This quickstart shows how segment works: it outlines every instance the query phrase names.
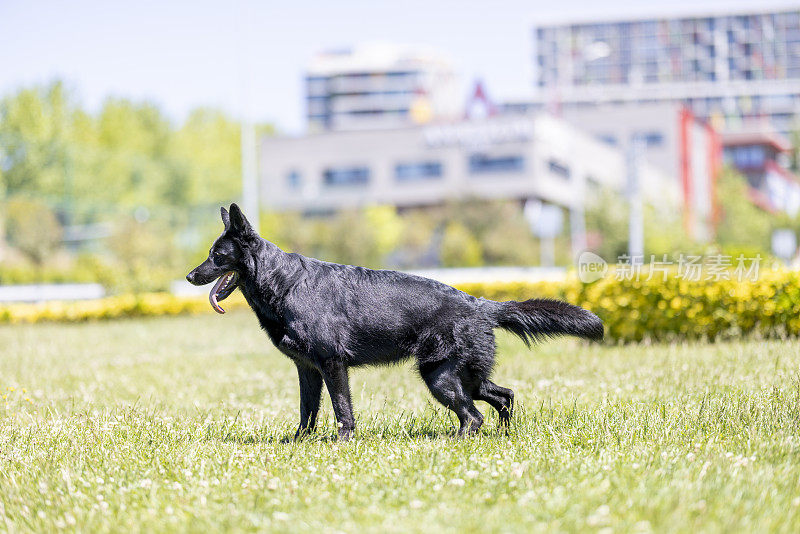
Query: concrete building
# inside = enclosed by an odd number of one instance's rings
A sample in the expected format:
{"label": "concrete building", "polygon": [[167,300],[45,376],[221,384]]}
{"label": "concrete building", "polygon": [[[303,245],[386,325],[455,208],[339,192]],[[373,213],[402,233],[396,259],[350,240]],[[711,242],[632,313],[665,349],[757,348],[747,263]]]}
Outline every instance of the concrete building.
{"label": "concrete building", "polygon": [[310,63],[306,77],[306,106],[309,131],[392,128],[444,119],[453,119],[461,112],[460,105],[463,100],[452,65],[443,54],[428,48],[381,44],[369,44],[350,49],[320,53]]}
{"label": "concrete building", "polygon": [[536,84],[537,93],[532,101],[506,104],[505,110],[536,109],[547,108],[557,113],[571,109],[581,109],[597,104],[611,104],[668,102],[686,104],[698,118],[709,121],[718,131],[769,127],[785,134],[797,127],[800,114],[800,8],[780,10],[755,10],[751,12],[542,24],[534,29]]}
{"label": "concrete building", "polygon": [[[722,162],[735,168],[747,177],[751,190],[752,199],[762,208],[773,211],[783,211],[792,216],[800,212],[800,179],[788,169],[791,144],[787,138],[767,128],[743,129],[718,135],[706,128],[688,128],[682,106],[674,102],[604,104],[583,108],[565,108],[562,113],[562,118],[612,146],[625,147],[634,139],[642,141],[642,149],[647,160],[670,175],[679,177],[681,184],[697,181],[701,173],[707,175],[715,169],[699,169],[697,164],[711,157],[714,152],[722,151]],[[692,191],[701,190],[698,183],[684,194],[684,202],[691,202]],[[696,163],[688,167],[683,164],[687,159]],[[706,198],[701,203],[709,203]]]}
{"label": "concrete building", "polygon": [[635,139],[640,140],[647,160],[671,176],[680,176],[680,113],[683,108],[679,103],[668,101],[630,104],[625,105],[605,103],[589,107],[567,107],[562,110],[561,118],[579,129],[596,137],[600,141],[615,148],[624,149]]}
{"label": "concrete building", "polygon": [[[452,123],[409,126],[388,130],[325,132],[296,138],[264,137],[261,142],[260,163],[261,204],[270,209],[321,212],[370,204],[389,204],[401,207],[424,206],[461,198],[510,199],[536,199],[570,209],[582,209],[586,195],[603,185],[620,190],[625,187],[626,167],[625,154],[564,121],[543,113],[520,118],[498,116]],[[641,190],[654,202],[674,210],[680,199],[676,178],[648,163],[640,167]]]}
{"label": "concrete building", "polygon": [[800,211],[800,177],[787,169],[788,152],[791,148],[790,143],[784,138],[772,132],[752,131],[722,135],[724,162],[735,167],[746,176],[751,189],[751,199],[762,208],[771,211],[782,211],[794,218]]}

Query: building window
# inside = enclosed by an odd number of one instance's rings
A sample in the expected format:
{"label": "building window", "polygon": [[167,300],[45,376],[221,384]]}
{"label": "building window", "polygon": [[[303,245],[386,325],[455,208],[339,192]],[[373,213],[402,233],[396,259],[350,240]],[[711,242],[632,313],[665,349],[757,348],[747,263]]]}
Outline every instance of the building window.
{"label": "building window", "polygon": [[552,159],[548,161],[548,166],[551,173],[563,178],[568,179],[570,176],[570,171],[569,167],[555,160]]}
{"label": "building window", "polygon": [[342,167],[340,168],[328,168],[323,173],[323,178],[325,186],[339,186],[364,185],[368,183],[370,178],[370,169],[366,167]]}
{"label": "building window", "polygon": [[286,180],[288,188],[293,189],[298,189],[302,186],[302,181],[301,174],[295,170],[291,170],[286,176]]}
{"label": "building window", "polygon": [[648,132],[644,132],[637,134],[648,148],[653,147],[658,147],[663,146],[664,142],[664,137],[663,133],[656,131],[650,131]]}
{"label": "building window", "polygon": [[733,163],[738,169],[749,169],[760,168],[764,166],[766,158],[764,146],[744,146],[725,148],[726,159],[729,163]]}
{"label": "building window", "polygon": [[307,85],[307,94],[310,96],[323,96],[327,93],[328,89],[327,84],[329,80],[325,77],[309,77],[306,79]]}
{"label": "building window", "polygon": [[618,146],[618,141],[617,137],[612,134],[598,134],[597,137],[601,142],[610,146]]}
{"label": "building window", "polygon": [[524,171],[525,162],[525,158],[519,155],[503,156],[492,156],[485,154],[472,154],[469,158],[469,172],[472,174],[497,173],[518,172]]}
{"label": "building window", "polygon": [[400,163],[395,166],[395,178],[399,181],[412,181],[441,178],[443,171],[443,167],[440,162],[426,161],[427,162],[407,163]]}

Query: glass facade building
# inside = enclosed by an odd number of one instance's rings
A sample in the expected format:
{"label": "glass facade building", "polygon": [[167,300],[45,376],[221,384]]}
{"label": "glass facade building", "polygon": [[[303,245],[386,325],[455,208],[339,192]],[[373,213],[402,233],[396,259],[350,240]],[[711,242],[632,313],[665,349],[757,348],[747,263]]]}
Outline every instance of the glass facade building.
{"label": "glass facade building", "polygon": [[543,25],[534,29],[536,80],[539,105],[577,107],[601,102],[612,103],[679,101],[688,105],[695,115],[722,129],[736,129],[757,124],[762,127],[767,123],[778,131],[786,133],[798,127],[797,121],[800,116],[800,8],[785,10],[713,15]]}

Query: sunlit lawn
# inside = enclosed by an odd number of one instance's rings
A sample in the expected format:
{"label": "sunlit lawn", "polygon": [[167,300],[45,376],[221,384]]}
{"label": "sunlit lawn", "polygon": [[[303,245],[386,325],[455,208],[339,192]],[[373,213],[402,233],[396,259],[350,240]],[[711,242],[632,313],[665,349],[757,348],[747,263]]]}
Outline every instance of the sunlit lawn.
{"label": "sunlit lawn", "polygon": [[602,347],[568,341],[550,342],[531,350],[502,335],[495,382],[515,389],[519,409],[508,437],[495,431],[496,417],[484,403],[478,407],[489,416],[480,437],[455,440],[456,419],[433,401],[409,364],[393,368],[355,370],[350,376],[359,425],[355,439],[343,445],[332,441],[335,423],[326,397],[319,435],[299,443],[289,442],[298,418],[298,389],[293,364],[271,347],[249,312],[73,325],[3,326],[0,330],[0,385],[6,398],[0,405],[0,530],[47,532],[59,527],[90,532],[109,530],[210,531],[230,530],[495,532],[614,530],[619,531],[798,531],[800,527],[800,350],[796,342],[749,342],[709,345]]}

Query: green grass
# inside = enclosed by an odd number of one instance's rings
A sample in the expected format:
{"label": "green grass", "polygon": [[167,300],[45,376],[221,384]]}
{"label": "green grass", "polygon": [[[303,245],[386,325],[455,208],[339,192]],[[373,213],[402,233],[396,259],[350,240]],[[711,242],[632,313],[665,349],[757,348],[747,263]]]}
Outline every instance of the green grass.
{"label": "green grass", "polygon": [[515,390],[519,407],[509,436],[496,432],[496,416],[485,403],[478,406],[488,417],[479,437],[455,440],[456,418],[434,403],[411,366],[354,370],[350,375],[359,428],[351,443],[333,442],[335,425],[325,398],[320,433],[301,443],[288,442],[298,419],[298,386],[292,363],[271,347],[249,312],[225,315],[135,320],[76,325],[45,324],[0,327],[0,386],[7,397],[0,405],[0,530],[45,532],[60,528],[87,531],[388,531],[476,532],[577,531],[798,531],[800,527],[800,347],[793,341],[615,347],[589,346],[568,340],[543,344],[532,351],[502,335],[495,381]]}

